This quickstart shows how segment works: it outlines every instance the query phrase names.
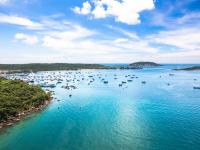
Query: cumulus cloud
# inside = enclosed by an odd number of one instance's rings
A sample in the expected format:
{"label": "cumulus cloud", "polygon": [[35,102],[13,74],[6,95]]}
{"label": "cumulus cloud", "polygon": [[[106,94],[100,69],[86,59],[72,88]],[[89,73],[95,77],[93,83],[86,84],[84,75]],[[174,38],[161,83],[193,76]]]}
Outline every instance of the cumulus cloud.
{"label": "cumulus cloud", "polygon": [[94,18],[94,19],[105,18],[111,16],[115,18],[115,21],[125,23],[130,25],[134,25],[140,23],[140,13],[145,10],[150,10],[154,9],[154,1],[152,0],[125,0],[121,1],[117,0],[90,0],[92,1],[88,1],[84,2],[82,7],[76,7],[73,9],[75,13],[84,15],[88,15],[88,14]]}
{"label": "cumulus cloud", "polygon": [[31,35],[27,35],[22,33],[18,33],[15,35],[15,39],[18,40],[19,40],[27,44],[32,44],[30,45],[35,44],[39,41],[38,40],[37,36]]}
{"label": "cumulus cloud", "polygon": [[21,17],[13,15],[8,15],[0,13],[0,23],[10,24],[15,25],[23,26],[29,29],[38,29],[42,28],[42,25],[39,23],[34,22],[27,18],[23,17]]}
{"label": "cumulus cloud", "polygon": [[78,7],[75,7],[73,10],[75,13],[80,14],[86,15],[90,13],[91,11],[91,6],[89,2],[87,1],[83,3],[83,7],[82,8]]}

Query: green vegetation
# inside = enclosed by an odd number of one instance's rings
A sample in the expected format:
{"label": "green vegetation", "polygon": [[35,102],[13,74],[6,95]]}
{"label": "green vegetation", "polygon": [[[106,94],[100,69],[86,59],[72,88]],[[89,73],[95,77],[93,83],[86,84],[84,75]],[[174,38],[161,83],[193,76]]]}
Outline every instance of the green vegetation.
{"label": "green vegetation", "polygon": [[51,63],[53,64],[46,63],[42,64],[38,63],[34,63],[32,64],[0,64],[0,70],[12,70],[31,71],[35,72],[40,71],[50,71],[65,70],[69,70],[86,69],[107,69],[110,67],[103,66],[105,65],[93,64],[77,64],[61,63]]}
{"label": "green vegetation", "polygon": [[152,62],[134,62],[136,63],[129,64],[129,66],[134,67],[142,68],[147,67],[157,67],[162,65]]}
{"label": "green vegetation", "polygon": [[192,66],[194,67],[190,67],[178,69],[173,69],[176,70],[180,70],[191,71],[200,70],[200,66]]}
{"label": "green vegetation", "polygon": [[45,101],[50,99],[50,94],[49,94],[44,91],[38,86],[29,85],[29,84],[20,80],[8,80],[4,78],[0,77],[0,123],[2,120],[6,120],[10,118],[14,117],[18,114],[24,111],[28,110],[32,108],[36,108],[45,103]]}
{"label": "green vegetation", "polygon": [[142,67],[139,65],[135,65],[135,66],[131,64],[132,65],[124,66],[108,66],[97,64],[78,64],[60,63],[33,63],[31,64],[0,64],[0,71],[8,71],[5,73],[9,74],[20,73],[28,73],[32,71],[32,72],[45,71],[53,71],[70,70],[88,69],[139,69],[143,68],[144,65],[142,65]]}

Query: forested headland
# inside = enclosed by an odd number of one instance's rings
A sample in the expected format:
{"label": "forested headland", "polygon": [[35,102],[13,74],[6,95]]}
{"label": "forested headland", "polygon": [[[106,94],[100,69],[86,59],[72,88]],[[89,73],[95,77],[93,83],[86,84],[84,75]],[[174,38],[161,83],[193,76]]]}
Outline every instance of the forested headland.
{"label": "forested headland", "polygon": [[2,77],[0,77],[0,127],[10,125],[14,122],[18,121],[24,116],[31,113],[41,109],[44,105],[48,105],[47,104],[50,99],[50,93],[48,93],[42,90],[41,87],[32,85],[20,80],[9,80]]}

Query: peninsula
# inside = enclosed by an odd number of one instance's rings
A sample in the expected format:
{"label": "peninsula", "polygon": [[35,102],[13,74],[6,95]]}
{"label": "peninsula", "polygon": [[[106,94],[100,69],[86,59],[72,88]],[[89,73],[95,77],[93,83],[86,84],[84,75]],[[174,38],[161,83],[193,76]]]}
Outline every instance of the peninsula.
{"label": "peninsula", "polygon": [[49,103],[51,98],[49,93],[47,93],[44,91],[38,86],[29,85],[29,84],[20,80],[9,80],[2,77],[0,77],[0,125],[0,129],[7,126],[11,126],[14,123],[19,121],[26,116],[32,113],[40,110],[45,107]]}

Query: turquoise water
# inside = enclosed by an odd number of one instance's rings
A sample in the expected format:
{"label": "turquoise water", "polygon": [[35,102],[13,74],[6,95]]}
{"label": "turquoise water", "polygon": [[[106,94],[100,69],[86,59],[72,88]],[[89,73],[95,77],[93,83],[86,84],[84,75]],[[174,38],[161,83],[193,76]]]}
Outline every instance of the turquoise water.
{"label": "turquoise water", "polygon": [[[80,81],[74,80],[73,84],[79,88],[72,90],[67,90],[60,87],[67,84],[65,80],[54,89],[56,98],[51,103],[44,111],[33,115],[18,123],[14,126],[0,132],[0,150],[200,150],[200,90],[194,90],[193,85],[200,85],[200,72],[173,71],[167,67],[163,67],[156,69],[132,70],[92,70],[74,71],[66,77],[80,79]],[[118,84],[131,78],[127,75],[134,75],[140,78],[134,78],[132,82],[128,82],[121,87]],[[88,84],[91,79],[88,75],[93,75],[94,81],[89,86]],[[105,85],[99,77],[99,75],[109,83]],[[37,73],[38,76],[43,75],[48,77],[49,73]],[[59,73],[63,76],[68,72]],[[169,76],[171,72],[175,76]],[[140,83],[146,80],[146,84]],[[81,80],[82,76],[86,79]],[[68,96],[72,93],[72,97]]]}

